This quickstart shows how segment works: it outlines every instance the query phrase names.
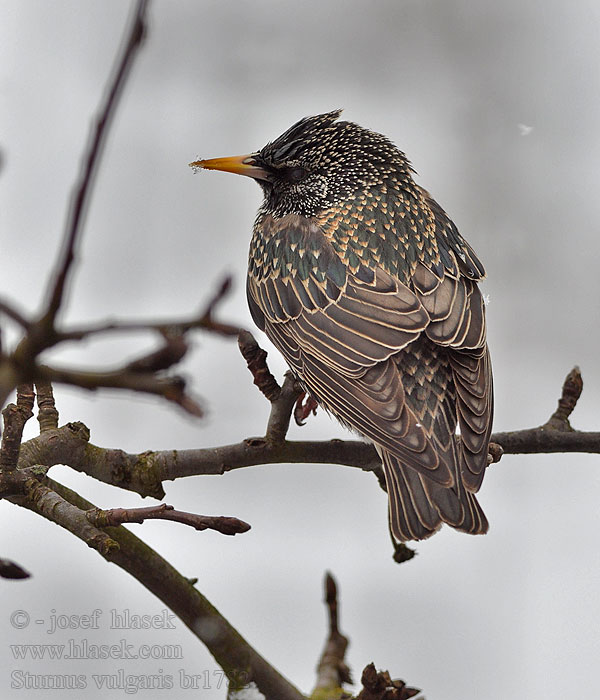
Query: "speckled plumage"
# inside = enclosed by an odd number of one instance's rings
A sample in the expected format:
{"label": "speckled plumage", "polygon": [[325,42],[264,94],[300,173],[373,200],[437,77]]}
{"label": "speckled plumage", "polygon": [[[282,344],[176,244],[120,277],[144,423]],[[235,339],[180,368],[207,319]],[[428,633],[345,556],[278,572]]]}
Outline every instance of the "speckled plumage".
{"label": "speckled plumage", "polygon": [[223,165],[228,159],[198,162],[202,167],[229,170],[256,178],[266,196],[256,219],[250,249],[247,287],[249,306],[256,324],[269,336],[313,397],[334,416],[373,442],[382,458],[388,491],[391,532],[398,541],[427,538],[445,522],[460,530],[475,534],[487,531],[487,521],[475,497],[485,472],[493,409],[491,365],[486,343],[484,304],[476,283],[485,276],[483,266],[441,207],[412,179],[413,171],[406,157],[385,137],[350,122],[338,121],[339,111],[304,119],[258,152],[235,160],[235,168]]}

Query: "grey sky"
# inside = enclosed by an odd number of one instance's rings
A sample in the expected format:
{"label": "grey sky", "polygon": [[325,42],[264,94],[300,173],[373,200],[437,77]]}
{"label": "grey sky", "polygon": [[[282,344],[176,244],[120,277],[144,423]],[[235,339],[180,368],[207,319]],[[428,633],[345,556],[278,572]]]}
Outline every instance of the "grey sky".
{"label": "grey sky", "polygon": [[[564,375],[579,363],[585,390],[573,417],[574,427],[598,431],[600,388],[598,168],[600,108],[600,5],[594,1],[538,0],[428,0],[249,2],[158,0],[152,5],[149,39],[130,79],[106,150],[67,315],[72,321],[113,316],[164,318],[194,312],[226,272],[234,274],[236,289],[221,309],[223,319],[251,326],[243,294],[247,246],[260,192],[250,180],[217,173],[192,174],[186,163],[194,159],[247,152],[266,144],[302,116],[344,107],[344,117],[389,135],[411,159],[423,184],[450,214],[487,267],[489,336],[496,380],[496,431],[542,424],[554,409]],[[473,538],[446,530],[418,547],[419,557],[400,567],[391,562],[386,523],[386,498],[372,477],[349,468],[299,465],[252,468],[222,477],[198,477],[167,484],[167,501],[186,511],[237,515],[253,524],[251,533],[227,539],[165,522],[131,528],[180,568],[262,654],[305,692],[311,688],[326,629],[321,589],[325,568],[335,573],[341,590],[342,630],[352,638],[348,658],[356,677],[370,660],[424,690],[428,700],[501,700],[511,697],[551,700],[599,695],[600,562],[597,551],[599,484],[598,455],[508,456],[488,472],[480,497],[492,526],[487,537]],[[60,238],[67,198],[90,122],[122,34],[129,4],[118,0],[0,0],[0,145],[5,159],[0,181],[1,292],[31,311],[38,303]],[[41,698],[41,692],[9,688],[13,669],[39,674],[81,673],[88,679],[87,698],[123,698],[124,692],[98,690],[91,675],[109,672],[100,662],[15,661],[8,644],[79,641],[183,644],[182,661],[114,661],[127,674],[172,673],[176,690],[155,692],[148,697],[192,697],[179,686],[179,670],[208,677],[200,698],[223,698],[214,661],[184,627],[141,634],[108,629],[110,608],[155,614],[164,607],[136,583],[64,531],[3,502],[0,555],[15,558],[35,574],[29,582],[4,584],[0,609],[0,690],[9,699]],[[198,424],[158,401],[57,389],[61,421],[82,420],[91,427],[93,443],[136,451],[216,445],[263,433],[268,406],[253,386],[234,342],[200,336],[184,368],[208,408],[208,418]],[[135,337],[64,349],[52,355],[56,361],[107,365],[151,345],[151,339]],[[44,625],[14,629],[8,615],[18,608],[47,621],[52,613],[84,613],[103,609],[101,629],[46,633]],[[51,474],[103,507],[142,504],[141,500],[58,466]],[[346,433],[321,414],[291,436],[324,439]],[[285,363],[271,350],[270,364],[281,376]]]}

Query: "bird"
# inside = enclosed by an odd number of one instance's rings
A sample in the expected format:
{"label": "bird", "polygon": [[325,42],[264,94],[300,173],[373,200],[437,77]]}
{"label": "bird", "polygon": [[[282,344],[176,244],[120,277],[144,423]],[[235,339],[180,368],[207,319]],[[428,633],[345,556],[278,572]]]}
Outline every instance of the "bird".
{"label": "bird", "polygon": [[281,353],[309,396],[347,427],[373,444],[381,458],[387,491],[390,532],[397,543],[430,538],[444,523],[464,533],[484,534],[489,523],[476,497],[486,471],[493,413],[493,378],[486,336],[485,303],[477,284],[486,277],[483,265],[441,206],[413,179],[416,172],[407,158],[387,137],[341,118],[341,110],[303,118],[258,151],[239,156],[196,160],[189,166],[250,176],[261,186],[264,198],[255,219],[248,257],[247,296],[251,317]]}

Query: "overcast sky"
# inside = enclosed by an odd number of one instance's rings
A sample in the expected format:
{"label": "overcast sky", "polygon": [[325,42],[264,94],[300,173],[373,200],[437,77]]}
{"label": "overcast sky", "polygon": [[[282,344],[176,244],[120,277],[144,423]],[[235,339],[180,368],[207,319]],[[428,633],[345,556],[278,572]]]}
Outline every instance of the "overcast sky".
{"label": "overcast sky", "polygon": [[[496,383],[496,430],[525,429],[545,422],[554,409],[564,376],[577,363],[582,369],[585,390],[571,420],[577,429],[598,430],[600,390],[599,236],[600,4],[592,0],[425,0],[253,2],[157,0],[152,4],[148,39],[129,81],[106,149],[66,316],[71,321],[110,318],[168,318],[194,312],[226,272],[233,274],[236,288],[219,312],[224,320],[251,327],[243,291],[247,249],[260,191],[250,180],[219,173],[193,174],[186,164],[193,159],[249,152],[262,146],[303,116],[344,107],[344,117],[386,134],[411,158],[421,182],[445,208],[486,265],[489,333]],[[598,554],[600,468],[598,455],[507,456],[487,473],[480,499],[492,526],[487,537],[471,537],[446,529],[418,547],[418,558],[399,567],[392,562],[386,522],[386,497],[372,476],[344,467],[294,465],[259,467],[220,477],[197,477],[166,484],[168,502],[183,510],[239,516],[252,524],[251,532],[231,539],[163,522],[131,527],[196,584],[257,650],[306,693],[311,689],[326,630],[321,578],[329,568],[340,583],[342,629],[352,640],[347,657],[356,678],[370,661],[424,690],[428,700],[558,699],[599,696],[600,560]],[[130,5],[122,0],[0,0],[0,230],[2,257],[0,292],[31,312],[38,306],[61,235],[67,199],[90,123],[121,38]],[[123,690],[97,690],[93,675],[123,669],[125,674],[171,673],[176,688],[143,697],[193,697],[179,686],[179,670],[206,678],[200,698],[224,699],[215,661],[185,627],[142,633],[109,629],[111,609],[158,615],[164,606],[132,579],[64,531],[12,505],[2,503],[0,555],[17,560],[34,574],[29,581],[3,583],[0,607],[0,691],[8,700],[40,698],[43,692],[11,688],[11,672],[84,674],[89,698],[123,698]],[[55,390],[62,421],[82,420],[90,427],[94,444],[134,451],[215,446],[263,433],[268,411],[232,341],[199,336],[183,369],[208,410],[200,423],[155,400],[104,393],[92,397],[60,386]],[[176,661],[66,661],[15,660],[9,644],[62,643],[86,638],[89,643],[182,644],[183,659]],[[107,367],[152,345],[149,337],[131,337],[63,349],[50,355],[55,362]],[[148,505],[134,495],[99,484],[62,466],[50,474],[102,507]],[[100,629],[46,632],[52,614],[82,614],[101,609]],[[347,434],[323,414],[289,433],[296,439],[343,437]],[[26,610],[33,622],[20,630],[10,624],[14,610]],[[285,364],[272,349],[270,366],[281,377]]]}

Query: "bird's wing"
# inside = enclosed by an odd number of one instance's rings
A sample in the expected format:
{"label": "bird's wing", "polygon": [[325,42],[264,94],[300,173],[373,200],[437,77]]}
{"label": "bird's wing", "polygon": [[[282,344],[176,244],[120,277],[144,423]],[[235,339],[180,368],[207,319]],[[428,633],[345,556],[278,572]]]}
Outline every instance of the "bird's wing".
{"label": "bird's wing", "polygon": [[[269,279],[261,283],[249,276],[248,295],[253,315],[318,401],[343,422],[393,453],[437,482],[446,485],[452,484],[452,476],[446,464],[441,463],[430,441],[407,404],[401,377],[395,364],[389,358],[418,337],[429,324],[428,315],[414,293],[380,268],[369,285],[350,275],[335,301],[329,299],[326,306],[309,309],[301,303],[302,293],[298,288],[309,286],[296,277]],[[295,313],[283,320],[278,312],[287,308]]]}
{"label": "bird's wing", "polygon": [[[250,274],[248,280],[248,299],[254,320],[268,335],[317,400],[340,420],[387,450],[399,460],[442,486],[453,486],[456,481],[454,458],[439,445],[454,439],[457,411],[459,425],[465,441],[463,467],[465,486],[470,490],[477,490],[487,461],[487,440],[491,423],[491,377],[485,341],[485,328],[482,298],[475,283],[460,273],[437,275],[420,263],[414,272],[413,290],[380,267],[374,271],[360,268],[353,273],[338,265],[339,257],[312,233],[301,237],[290,254],[289,239],[282,242],[281,251],[266,257],[277,259],[280,266],[278,272],[260,277]],[[446,357],[456,388],[456,396],[440,394],[437,407],[430,406],[433,415],[441,410],[453,418],[446,423],[446,435],[439,426],[437,436],[420,420],[418,392],[407,393],[403,384],[404,367],[394,359],[402,357],[401,350],[423,337]],[[319,255],[304,264],[305,273],[299,272],[298,260],[287,261],[281,257],[300,251],[305,260],[310,254],[311,240]]]}

